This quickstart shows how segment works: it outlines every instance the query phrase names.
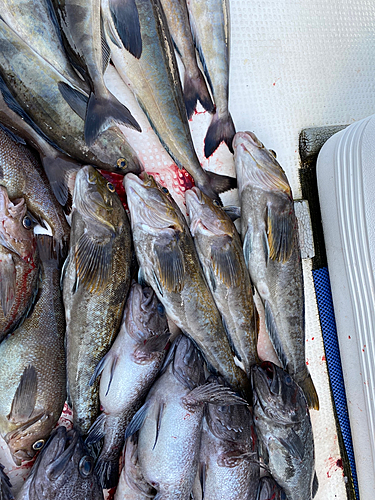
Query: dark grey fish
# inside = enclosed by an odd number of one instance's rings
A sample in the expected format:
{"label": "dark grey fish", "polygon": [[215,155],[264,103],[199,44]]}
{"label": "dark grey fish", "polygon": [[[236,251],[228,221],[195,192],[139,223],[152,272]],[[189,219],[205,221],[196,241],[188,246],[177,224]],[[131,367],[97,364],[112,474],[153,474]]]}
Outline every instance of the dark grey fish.
{"label": "dark grey fish", "polygon": [[276,482],[272,478],[268,476],[263,476],[259,481],[257,495],[256,500],[288,500],[284,492]]}
{"label": "dark grey fish", "polygon": [[0,500],[14,500],[14,498],[13,494],[11,490],[12,485],[7,475],[4,471],[4,466],[0,464]]}
{"label": "dark grey fish", "polygon": [[258,292],[264,306],[266,328],[277,355],[282,365],[303,389],[310,408],[319,409],[319,400],[305,360],[305,312],[303,275],[298,233],[298,224],[295,214],[291,189],[284,171],[275,158],[251,132],[237,133],[233,142],[235,150],[235,160],[241,205],[241,231],[245,261],[252,281]]}
{"label": "dark grey fish", "polygon": [[34,464],[30,474],[17,496],[15,500],[104,500],[103,492],[94,471],[94,460],[86,448],[78,431],[74,429],[67,431],[63,425],[55,430]]}
{"label": "dark grey fish", "polygon": [[283,489],[288,500],[311,500],[315,495],[318,487],[318,483],[315,471],[314,443],[312,429],[307,403],[302,390],[287,372],[270,362],[265,362],[261,365],[252,367],[252,374],[254,421],[260,444],[260,454],[268,467],[272,476]]}

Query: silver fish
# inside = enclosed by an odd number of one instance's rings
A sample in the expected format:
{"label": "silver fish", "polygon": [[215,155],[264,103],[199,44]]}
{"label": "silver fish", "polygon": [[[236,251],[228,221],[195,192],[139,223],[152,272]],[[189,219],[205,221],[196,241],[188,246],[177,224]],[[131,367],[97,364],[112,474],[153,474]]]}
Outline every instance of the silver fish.
{"label": "silver fish", "polygon": [[302,390],[287,372],[270,362],[265,362],[259,366],[255,365],[252,369],[252,374],[254,421],[258,437],[261,444],[260,453],[269,469],[272,476],[283,489],[288,500],[310,500],[314,497],[318,487],[318,482],[314,471],[315,465],[313,433],[307,403]]}
{"label": "silver fish", "polygon": [[140,406],[144,397],[156,377],[163,362],[166,352],[165,348],[170,335],[164,308],[150,287],[142,288],[142,286],[134,282],[130,290],[126,304],[121,328],[112,347],[100,362],[95,371],[93,378],[100,375],[100,386],[99,390],[100,402],[103,412],[98,418],[90,430],[86,443],[90,444],[104,438],[103,447],[96,463],[96,470],[103,488],[108,489],[117,486],[119,469],[119,458],[124,442],[125,429]]}
{"label": "silver fish", "polygon": [[84,500],[104,500],[103,492],[94,472],[94,459],[88,452],[77,430],[73,429],[68,432],[64,426],[60,426],[54,431],[45,447],[37,458],[29,476],[18,494],[15,500]]}
{"label": "silver fish", "polygon": [[235,160],[241,205],[241,231],[245,261],[249,270],[251,279],[257,290],[264,305],[266,328],[281,364],[303,389],[310,408],[319,409],[318,396],[305,361],[305,315],[303,277],[301,257],[299,245],[297,220],[295,215],[291,189],[284,172],[272,153],[266,149],[252,132],[242,132],[235,135],[233,143],[235,150]]}

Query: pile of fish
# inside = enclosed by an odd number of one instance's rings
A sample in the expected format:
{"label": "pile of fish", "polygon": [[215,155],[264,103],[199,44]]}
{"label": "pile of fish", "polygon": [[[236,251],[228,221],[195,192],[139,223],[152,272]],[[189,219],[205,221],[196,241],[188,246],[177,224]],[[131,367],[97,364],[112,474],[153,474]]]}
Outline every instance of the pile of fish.
{"label": "pile of fish", "polygon": [[[16,466],[37,458],[20,491],[13,489],[4,467],[0,465],[0,500],[103,499],[103,489],[117,488],[114,499],[177,499],[312,500],[318,488],[309,408],[319,409],[318,397],[305,361],[304,290],[297,224],[290,185],[273,152],[267,150],[252,132],[236,132],[228,107],[228,15],[225,2],[191,0],[2,0],[0,23],[0,345],[0,431]],[[195,186],[185,192],[187,219],[168,190],[147,173],[122,125],[144,134],[132,112],[107,89],[103,74],[111,63],[134,95],[152,128],[175,164],[192,176]],[[204,153],[209,158],[223,141],[234,155],[237,179],[205,171],[199,163],[188,125],[198,102],[213,116],[205,138]],[[264,308],[266,329],[279,361],[279,366],[258,356],[259,316],[252,299],[257,292]],[[240,206],[223,207],[219,194],[239,185]],[[66,400],[73,413],[73,430],[57,425]],[[104,171],[123,174],[124,200]],[[180,79],[175,48],[183,64],[183,86]]]}

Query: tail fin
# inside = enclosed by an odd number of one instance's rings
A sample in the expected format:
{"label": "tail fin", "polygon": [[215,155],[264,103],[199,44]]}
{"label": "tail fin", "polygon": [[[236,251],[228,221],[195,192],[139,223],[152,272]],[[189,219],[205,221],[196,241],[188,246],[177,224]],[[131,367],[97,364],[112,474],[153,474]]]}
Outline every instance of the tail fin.
{"label": "tail fin", "polygon": [[205,145],[204,149],[205,157],[208,158],[212,155],[221,143],[223,141],[226,143],[230,151],[233,153],[233,149],[232,144],[233,138],[236,132],[232,118],[229,112],[226,114],[221,116],[216,112],[212,119],[211,123],[208,129],[205,140]]}
{"label": "tail fin", "polygon": [[314,409],[319,410],[319,398],[310,374],[308,372],[306,377],[305,375],[302,380],[298,380],[298,377],[294,376],[296,381],[303,391],[307,401],[307,403],[310,409]]}
{"label": "tail fin", "polygon": [[214,105],[210,95],[203,75],[198,67],[199,72],[197,77],[194,77],[186,71],[184,77],[184,97],[187,115],[189,120],[191,118],[196,107],[198,99],[202,105],[207,112],[213,113],[214,109]]}
{"label": "tail fin", "polygon": [[236,178],[224,175],[220,175],[206,170],[205,172],[207,180],[204,186],[199,183],[196,185],[208,196],[214,199],[217,199],[217,194],[219,194],[235,188],[237,187],[237,180]]}
{"label": "tail fin", "polygon": [[53,192],[57,200],[62,206],[67,208],[69,214],[71,210],[72,198],[72,194],[74,186],[74,182],[76,174],[82,165],[78,163],[73,159],[56,152],[56,156],[49,156],[49,155],[42,157],[43,166],[51,186]]}
{"label": "tail fin", "polygon": [[141,132],[141,128],[128,109],[116,99],[109,91],[105,97],[91,93],[87,107],[84,131],[84,136],[86,144],[90,147],[99,135],[106,129],[110,127],[113,122],[117,123],[121,123],[128,127]]}

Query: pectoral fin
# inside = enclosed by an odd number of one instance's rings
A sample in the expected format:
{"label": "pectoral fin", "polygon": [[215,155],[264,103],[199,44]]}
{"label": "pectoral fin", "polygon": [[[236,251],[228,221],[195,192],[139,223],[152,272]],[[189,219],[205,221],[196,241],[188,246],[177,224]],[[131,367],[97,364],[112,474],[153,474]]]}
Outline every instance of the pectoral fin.
{"label": "pectoral fin", "polygon": [[165,244],[155,244],[154,248],[158,261],[159,274],[161,285],[170,292],[180,292],[182,288],[183,284],[185,268],[184,263],[183,256],[179,247],[174,239]]}
{"label": "pectoral fin", "polygon": [[3,312],[5,317],[6,317],[13,305],[16,293],[16,270],[12,255],[4,252],[1,257],[0,268],[0,301]]}
{"label": "pectoral fin", "polygon": [[283,369],[286,370],[288,362],[287,357],[285,353],[279,337],[276,323],[273,312],[270,305],[268,301],[266,300],[264,305],[265,309],[265,321],[266,329],[274,348],[279,360],[282,364]]}
{"label": "pectoral fin", "polygon": [[292,203],[288,203],[283,211],[274,208],[269,203],[267,210],[267,235],[269,250],[269,258],[284,263],[288,261],[293,250],[295,225],[296,221]]}
{"label": "pectoral fin", "polygon": [[288,433],[286,440],[279,438],[280,443],[287,449],[291,456],[298,459],[303,460],[305,451],[304,444],[300,438],[292,428]]}
{"label": "pectoral fin", "polygon": [[139,19],[138,11],[134,0],[110,0],[109,5],[114,24],[124,46],[132,55],[138,59],[141,57],[142,51],[142,42]]}
{"label": "pectoral fin", "polygon": [[182,399],[182,403],[188,407],[200,406],[205,403],[214,404],[224,406],[236,404],[246,405],[249,404],[232,390],[225,386],[219,385],[215,383],[207,383],[194,389]]}
{"label": "pectoral fin", "polygon": [[249,225],[246,232],[243,242],[243,253],[246,265],[248,265],[252,251],[253,243],[253,229],[251,225]]}
{"label": "pectoral fin", "polygon": [[238,258],[231,238],[230,241],[222,242],[222,245],[216,244],[211,246],[211,253],[212,267],[215,274],[220,280],[223,283],[228,287],[238,287],[241,281],[241,273]]}
{"label": "pectoral fin", "polygon": [[7,417],[10,422],[15,423],[26,423],[30,418],[35,408],[37,393],[37,373],[35,367],[32,365],[28,365],[24,370],[12,402],[10,414]]}
{"label": "pectoral fin", "polygon": [[124,439],[126,441],[128,437],[129,437],[139,430],[142,426],[147,415],[148,410],[150,405],[148,400],[140,409],[139,409],[132,419],[130,423],[126,429]]}
{"label": "pectoral fin", "polygon": [[86,113],[88,101],[88,96],[74,88],[64,82],[58,82],[58,88],[62,96],[76,114],[83,120],[85,120]]}
{"label": "pectoral fin", "polygon": [[85,441],[86,445],[91,445],[101,440],[105,435],[105,429],[106,415],[105,413],[101,413],[98,418],[94,422],[89,430],[88,435]]}

